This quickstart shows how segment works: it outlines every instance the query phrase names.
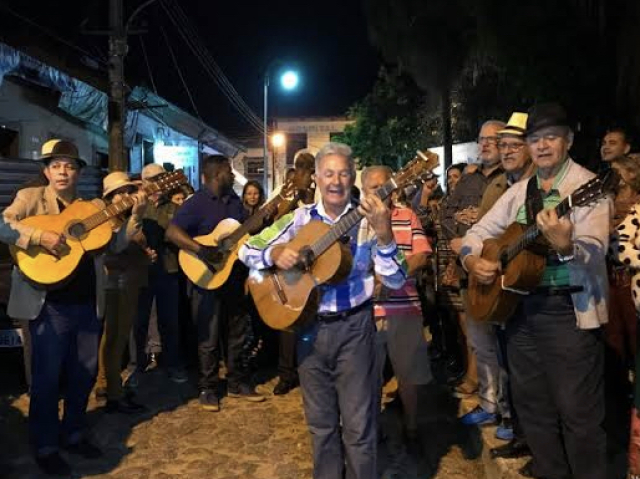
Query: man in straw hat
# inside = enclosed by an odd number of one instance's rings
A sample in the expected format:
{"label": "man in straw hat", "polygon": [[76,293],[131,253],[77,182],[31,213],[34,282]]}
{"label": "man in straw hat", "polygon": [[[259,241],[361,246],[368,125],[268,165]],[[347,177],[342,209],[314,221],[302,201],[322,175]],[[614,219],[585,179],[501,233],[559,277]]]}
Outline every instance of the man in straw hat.
{"label": "man in straw hat", "polygon": [[[121,377],[123,355],[131,330],[132,325],[138,311],[138,298],[141,287],[148,285],[147,265],[158,256],[146,244],[146,239],[141,229],[135,235],[125,250],[118,253],[105,253],[104,260],[106,274],[105,291],[105,327],[100,346],[100,359],[96,395],[99,399],[106,398],[106,412],[111,413],[115,412],[129,414],[144,410],[143,406],[134,402],[130,396],[124,394]],[[119,202],[126,196],[131,196],[139,190],[138,185],[130,179],[126,172],[115,171],[103,178],[103,199],[109,204]],[[117,232],[126,217],[119,217],[114,227]]]}
{"label": "man in straw hat", "polygon": [[[69,475],[71,469],[59,452],[60,445],[69,452],[87,458],[99,458],[102,454],[100,449],[90,442],[85,432],[87,402],[96,377],[99,341],[102,328],[101,317],[104,305],[101,286],[97,284],[101,279],[100,263],[94,263],[93,257],[85,256],[81,261],[73,277],[60,288],[48,291],[34,287],[15,268],[12,274],[12,281],[8,312],[11,317],[28,320],[32,344],[32,378],[29,417],[30,438],[37,463],[45,473]],[[38,245],[53,255],[59,255],[65,244],[65,235],[21,224],[21,220],[33,215],[58,214],[77,199],[77,181],[86,162],[79,157],[77,148],[73,143],[62,140],[49,140],[43,146],[39,160],[49,185],[22,189],[18,192],[14,201],[3,212],[0,223],[0,241],[23,249]],[[114,252],[122,250],[140,226],[139,219],[146,205],[146,195],[139,193],[134,196],[135,204],[131,218],[109,245]],[[67,379],[62,424],[58,417],[59,381],[63,372]]]}
{"label": "man in straw hat", "polygon": [[602,426],[604,415],[603,367],[604,359],[600,328],[607,320],[608,283],[604,256],[608,245],[612,206],[611,199],[603,199],[592,205],[575,207],[569,217],[558,218],[554,206],[595,175],[573,161],[569,155],[573,134],[564,109],[556,104],[540,104],[530,109],[525,134],[537,172],[528,180],[517,183],[507,190],[488,213],[465,234],[460,256],[463,265],[481,284],[492,284],[500,273],[500,264],[482,258],[483,240],[500,237],[512,223],[536,224],[549,246],[543,277],[538,287],[522,298],[521,305],[506,325],[507,350],[514,403],[533,457],[533,475],[545,478],[603,479],[607,477],[606,436]]}

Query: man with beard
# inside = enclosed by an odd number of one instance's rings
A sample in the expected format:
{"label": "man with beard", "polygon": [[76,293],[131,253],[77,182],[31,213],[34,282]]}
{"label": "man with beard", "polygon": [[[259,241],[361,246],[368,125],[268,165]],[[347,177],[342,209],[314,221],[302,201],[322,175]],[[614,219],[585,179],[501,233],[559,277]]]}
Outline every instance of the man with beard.
{"label": "man with beard", "polygon": [[[224,320],[227,324],[228,333],[227,362],[228,396],[255,402],[264,401],[264,397],[255,391],[249,380],[242,356],[250,323],[247,317],[248,309],[244,288],[248,270],[237,261],[226,283],[216,290],[205,290],[194,284],[192,294],[192,311],[197,330],[199,366],[199,401],[202,408],[208,411],[220,411],[219,373],[220,344],[220,332]],[[218,251],[216,247],[204,246],[194,241],[193,237],[209,234],[223,219],[232,218],[242,223],[245,218],[245,210],[241,200],[233,190],[234,177],[229,159],[220,155],[210,155],[202,161],[201,167],[203,187],[181,206],[167,229],[167,238],[179,247],[196,254],[205,262],[214,263]]]}

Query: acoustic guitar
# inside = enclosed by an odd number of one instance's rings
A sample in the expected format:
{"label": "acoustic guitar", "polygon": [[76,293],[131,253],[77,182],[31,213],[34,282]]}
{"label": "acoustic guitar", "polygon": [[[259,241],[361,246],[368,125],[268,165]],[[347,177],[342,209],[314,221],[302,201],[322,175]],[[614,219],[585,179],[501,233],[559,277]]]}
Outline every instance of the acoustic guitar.
{"label": "acoustic guitar", "polygon": [[[285,271],[275,267],[267,270],[251,271],[248,280],[249,289],[262,320],[273,329],[284,330],[298,327],[314,317],[320,300],[320,291],[318,286],[325,284],[337,284],[345,280],[351,271],[352,257],[349,246],[339,241],[343,236],[362,220],[363,216],[357,209],[353,209],[335,224],[331,226],[321,221],[311,221],[297,232],[295,238],[285,246],[300,252],[303,260],[299,266]],[[432,152],[420,153],[391,179],[378,189],[375,194],[384,201],[395,189],[404,189],[426,180],[431,174],[431,170],[438,165],[438,156]]]}
{"label": "acoustic guitar", "polygon": [[[482,284],[471,274],[469,280],[467,306],[470,317],[478,321],[504,323],[513,315],[523,295],[527,295],[538,286],[543,275],[546,263],[546,254],[541,253],[541,249],[548,253],[548,249],[536,242],[541,233],[536,224],[528,226],[513,222],[499,238],[484,240],[481,258],[500,263],[502,274],[490,285]],[[575,206],[586,206],[595,202],[613,191],[620,179],[612,169],[585,183],[554,208],[559,218],[568,214]]]}
{"label": "acoustic guitar", "polygon": [[184,250],[179,251],[179,263],[182,270],[193,283],[204,289],[210,290],[219,288],[226,282],[238,257],[238,252],[240,248],[247,240],[251,234],[255,234],[263,228],[265,220],[275,215],[281,203],[291,202],[290,198],[297,189],[293,182],[288,182],[283,185],[281,192],[262,207],[254,214],[241,224],[235,219],[229,218],[223,220],[207,235],[195,237],[194,240],[202,245],[218,247],[218,253],[214,262],[209,263],[202,260],[194,253]]}
{"label": "acoustic guitar", "polygon": [[[20,221],[20,224],[30,226],[47,231],[52,231],[65,236],[67,244],[60,251],[58,256],[53,255],[41,246],[31,246],[25,250],[13,245],[9,247],[10,253],[21,272],[30,281],[40,286],[52,287],[64,283],[74,272],[85,253],[98,250],[106,246],[112,238],[112,219],[132,208],[134,204],[134,198],[127,196],[103,209],[91,201],[77,200],[64,209],[63,213],[52,215],[39,215],[28,217]],[[143,187],[147,194],[168,192],[188,182],[182,171],[178,170],[163,175]]]}

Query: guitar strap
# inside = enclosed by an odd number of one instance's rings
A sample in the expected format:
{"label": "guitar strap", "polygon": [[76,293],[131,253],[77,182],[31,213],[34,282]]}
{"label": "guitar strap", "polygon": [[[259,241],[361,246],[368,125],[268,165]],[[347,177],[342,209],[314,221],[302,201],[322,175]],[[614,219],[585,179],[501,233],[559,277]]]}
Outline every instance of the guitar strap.
{"label": "guitar strap", "polygon": [[538,187],[536,174],[534,175],[528,180],[525,205],[526,209],[527,225],[532,225],[536,223],[536,216],[544,207],[542,196]]}

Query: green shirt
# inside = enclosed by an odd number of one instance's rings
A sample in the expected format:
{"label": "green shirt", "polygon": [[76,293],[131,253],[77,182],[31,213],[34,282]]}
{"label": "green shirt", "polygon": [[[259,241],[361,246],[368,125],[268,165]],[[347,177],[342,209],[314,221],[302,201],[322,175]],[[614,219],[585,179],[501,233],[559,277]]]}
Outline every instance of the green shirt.
{"label": "green shirt", "polygon": [[[548,256],[547,263],[539,286],[566,286],[570,285],[569,271],[567,265],[560,262],[553,256]],[[542,196],[544,209],[555,208],[562,200],[559,193],[558,186],[565,178],[568,168],[568,161],[565,161],[555,178],[551,190],[547,193],[540,190]],[[521,224],[527,224],[527,218],[525,205],[522,205],[518,210],[516,221]],[[539,190],[540,188],[540,178],[536,173],[536,178]]]}

